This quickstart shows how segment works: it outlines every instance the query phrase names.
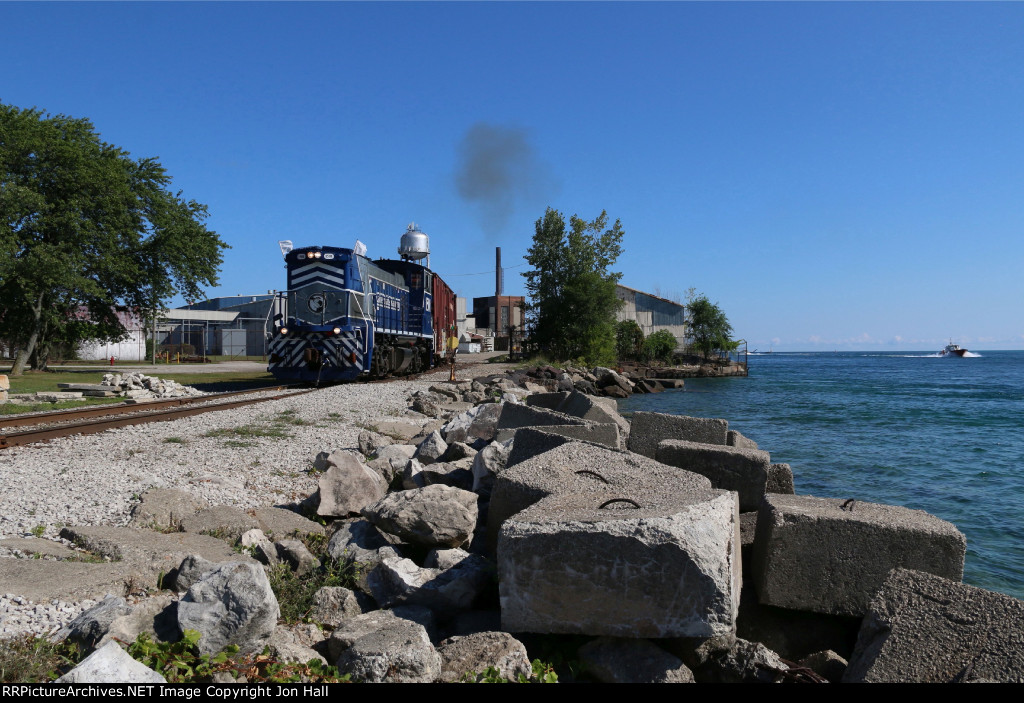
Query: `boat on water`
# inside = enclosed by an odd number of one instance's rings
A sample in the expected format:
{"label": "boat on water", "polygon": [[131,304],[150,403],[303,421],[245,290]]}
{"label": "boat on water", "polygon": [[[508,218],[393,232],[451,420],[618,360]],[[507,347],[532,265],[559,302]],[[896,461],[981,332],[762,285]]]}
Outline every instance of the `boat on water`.
{"label": "boat on water", "polygon": [[952,356],[963,357],[968,353],[967,349],[962,348],[957,344],[949,343],[943,350],[939,352],[939,356],[944,357]]}

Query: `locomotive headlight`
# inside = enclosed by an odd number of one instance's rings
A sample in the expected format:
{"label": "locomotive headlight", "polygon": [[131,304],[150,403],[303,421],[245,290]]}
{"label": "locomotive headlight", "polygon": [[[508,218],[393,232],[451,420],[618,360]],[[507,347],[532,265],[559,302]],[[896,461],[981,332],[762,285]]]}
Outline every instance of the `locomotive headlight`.
{"label": "locomotive headlight", "polygon": [[314,252],[313,255],[313,257],[318,259],[322,256],[321,252]]}
{"label": "locomotive headlight", "polygon": [[281,327],[280,330],[281,335],[286,335],[288,332],[288,328],[286,327]]}
{"label": "locomotive headlight", "polygon": [[337,327],[334,327],[333,330],[333,334],[337,335],[341,333],[341,328]]}

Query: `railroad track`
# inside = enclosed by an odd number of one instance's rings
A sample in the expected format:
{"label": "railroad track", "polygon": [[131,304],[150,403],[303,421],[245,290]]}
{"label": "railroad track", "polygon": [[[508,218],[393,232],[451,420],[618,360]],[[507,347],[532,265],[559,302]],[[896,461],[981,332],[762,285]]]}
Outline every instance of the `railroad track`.
{"label": "railroad track", "polygon": [[[150,401],[136,405],[121,404],[96,406],[0,419],[0,427],[30,427],[23,431],[0,434],[0,449],[31,444],[71,435],[98,433],[114,428],[160,421],[169,421],[207,412],[221,411],[312,392],[317,389],[291,386],[272,387],[220,393],[201,396]],[[259,397],[240,400],[225,400],[229,398],[257,393],[270,393]]]}
{"label": "railroad track", "polygon": [[[42,442],[69,435],[98,433],[110,429],[152,422],[169,421],[204,413],[231,409],[311,392],[319,389],[305,386],[283,385],[263,388],[212,394],[200,396],[148,401],[134,405],[123,404],[94,406],[28,415],[0,418],[0,428],[29,427],[25,431],[0,433],[0,450]],[[362,381],[372,383],[384,383],[407,380],[420,380],[423,376],[443,370],[443,366],[417,374]],[[225,399],[255,393],[275,393],[270,395],[242,400],[219,402]],[[464,373],[467,369],[486,364],[471,363],[459,365],[459,371]]]}

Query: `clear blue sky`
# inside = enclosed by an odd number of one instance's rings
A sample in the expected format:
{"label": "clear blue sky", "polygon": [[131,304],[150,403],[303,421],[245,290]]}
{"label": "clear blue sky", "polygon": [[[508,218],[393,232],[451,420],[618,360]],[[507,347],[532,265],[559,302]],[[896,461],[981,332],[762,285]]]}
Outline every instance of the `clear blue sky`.
{"label": "clear blue sky", "polygon": [[[739,336],[761,349],[938,349],[949,337],[974,350],[1024,347],[1024,3],[884,3],[15,3],[0,4],[0,102],[91,119],[106,140],[142,157],[158,157],[185,195],[210,206],[209,224],[230,246],[215,296],[254,293],[285,286],[277,240],[349,246],[359,237],[373,256],[393,257],[407,222],[416,221],[431,237],[433,265],[463,297],[493,294],[494,246],[502,246],[507,294],[523,294],[523,257],[546,206],[591,219],[604,209],[624,225],[623,284],[673,298],[694,287],[722,305]],[[497,181],[465,168],[471,150],[494,155]]]}

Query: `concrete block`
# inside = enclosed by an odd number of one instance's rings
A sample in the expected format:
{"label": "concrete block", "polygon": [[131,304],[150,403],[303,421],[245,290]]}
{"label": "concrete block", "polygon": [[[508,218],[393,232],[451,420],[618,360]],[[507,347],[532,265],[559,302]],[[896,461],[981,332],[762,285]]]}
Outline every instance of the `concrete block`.
{"label": "concrete block", "polygon": [[521,404],[503,403],[496,427],[499,431],[503,429],[516,429],[522,427],[531,427],[553,425],[581,425],[586,424],[582,419],[551,410]]}
{"label": "concrete block", "polygon": [[872,601],[862,624],[855,649],[843,678],[843,682],[917,682],[938,683],[982,681],[1024,683],[1024,601],[922,572],[898,569],[890,573],[880,591]]}
{"label": "concrete block", "polygon": [[555,494],[572,494],[607,489],[628,491],[632,495],[689,493],[711,489],[711,482],[703,476],[663,464],[637,454],[615,451],[587,443],[569,442],[508,468],[495,478],[488,514],[489,542],[495,545],[499,527],[504,520],[546,497]]}
{"label": "concrete block", "polygon": [[[567,438],[599,444],[614,449],[619,449],[621,442],[621,437],[617,426],[611,423],[601,424],[585,422],[585,424],[575,425],[545,425],[539,426],[546,432],[559,435]],[[495,440],[499,442],[505,442],[514,437],[524,428],[498,430]]]}
{"label": "concrete block", "polygon": [[711,490],[663,495],[637,493],[639,508],[622,498],[625,492],[607,490],[550,496],[517,514],[502,524],[498,544],[499,590],[504,631],[600,635],[637,638],[658,637],[710,637],[734,631],[741,586],[737,505],[735,493]]}
{"label": "concrete block", "polygon": [[537,407],[552,410],[556,410],[558,407],[571,393],[564,391],[563,392],[543,393],[535,393],[530,395],[525,398],[526,405],[533,407]]}
{"label": "concrete block", "polygon": [[710,444],[727,445],[728,421],[723,419],[711,419],[643,412],[635,412],[632,417],[630,435],[628,446],[629,450],[655,459],[658,444],[663,440],[670,439]]}
{"label": "concrete block", "polygon": [[[602,424],[613,423],[618,427],[620,436],[622,441],[621,448],[626,449],[630,428],[629,422],[619,414],[616,407],[610,407],[604,403],[597,400],[595,396],[590,396],[574,391],[568,395],[556,409],[559,412],[593,422]],[[606,400],[617,406],[616,402],[612,397]]]}
{"label": "concrete block", "polygon": [[520,428],[513,433],[514,441],[505,467],[509,467],[568,443],[582,440],[554,432],[549,431],[549,428]]}
{"label": "concrete block", "polygon": [[734,430],[729,430],[727,433],[727,445],[747,449],[757,449],[759,448],[756,442],[746,437],[739,432]]}
{"label": "concrete block", "polygon": [[726,490],[733,490],[739,493],[740,509],[744,511],[758,510],[767,484],[771,456],[765,451],[676,440],[664,440],[659,444],[656,455],[657,461],[704,475],[711,481],[714,487]]}
{"label": "concrete block", "polygon": [[768,478],[765,490],[766,493],[774,493],[791,495],[795,493],[793,473],[789,464],[785,463],[774,463],[769,466]]}
{"label": "concrete block", "polygon": [[753,570],[760,602],[785,608],[840,615],[864,615],[872,598],[882,585],[891,569],[901,567],[924,571],[958,581],[962,578],[966,539],[955,526],[923,511],[888,505],[801,496],[767,494],[759,512],[755,541]]}

